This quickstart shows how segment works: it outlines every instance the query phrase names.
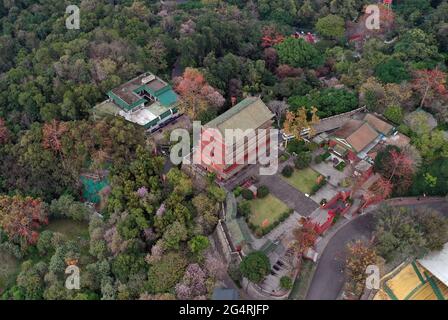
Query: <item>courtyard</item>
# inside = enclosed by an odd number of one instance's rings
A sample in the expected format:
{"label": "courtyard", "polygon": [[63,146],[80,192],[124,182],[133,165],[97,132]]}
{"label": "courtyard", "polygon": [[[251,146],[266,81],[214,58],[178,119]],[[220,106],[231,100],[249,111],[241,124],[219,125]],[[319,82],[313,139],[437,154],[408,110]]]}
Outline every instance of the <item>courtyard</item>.
{"label": "courtyard", "polygon": [[280,219],[282,215],[288,212],[289,208],[281,201],[273,195],[270,194],[263,198],[254,199],[250,201],[251,213],[249,218],[249,222],[257,228],[267,228]]}
{"label": "courtyard", "polygon": [[285,181],[301,192],[309,195],[312,194],[313,188],[317,183],[317,180],[320,175],[319,173],[310,168],[299,170],[295,169],[291,177],[287,177],[281,176]]}

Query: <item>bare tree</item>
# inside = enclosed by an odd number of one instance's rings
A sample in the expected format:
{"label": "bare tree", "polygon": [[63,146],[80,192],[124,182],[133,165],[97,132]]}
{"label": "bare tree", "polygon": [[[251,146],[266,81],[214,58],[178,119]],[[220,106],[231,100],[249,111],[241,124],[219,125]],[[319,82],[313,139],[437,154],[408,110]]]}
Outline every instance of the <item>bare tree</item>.
{"label": "bare tree", "polygon": [[278,128],[282,127],[280,125],[281,119],[284,113],[288,110],[289,106],[285,101],[275,100],[268,102],[268,106],[272,113],[273,112],[276,116]]}

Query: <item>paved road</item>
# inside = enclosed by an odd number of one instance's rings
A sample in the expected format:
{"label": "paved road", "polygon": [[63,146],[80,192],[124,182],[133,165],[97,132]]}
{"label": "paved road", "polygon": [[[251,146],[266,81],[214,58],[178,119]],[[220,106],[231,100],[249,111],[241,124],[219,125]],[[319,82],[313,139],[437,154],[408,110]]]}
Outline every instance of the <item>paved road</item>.
{"label": "paved road", "polygon": [[[307,300],[332,300],[337,299],[342,289],[344,282],[344,275],[343,271],[345,256],[345,249],[348,243],[355,240],[370,239],[372,235],[374,227],[374,213],[368,213],[355,219],[345,226],[340,229],[331,239],[320,258],[311,284],[306,297]],[[423,205],[410,205],[410,207],[416,208],[418,207],[427,206],[437,210],[448,217],[448,202],[442,202]]]}

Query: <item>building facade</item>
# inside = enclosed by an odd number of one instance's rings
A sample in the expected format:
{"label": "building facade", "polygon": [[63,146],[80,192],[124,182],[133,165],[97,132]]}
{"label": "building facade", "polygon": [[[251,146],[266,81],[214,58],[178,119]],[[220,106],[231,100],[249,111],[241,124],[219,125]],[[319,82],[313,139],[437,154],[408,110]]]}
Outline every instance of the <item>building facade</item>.
{"label": "building facade", "polygon": [[[215,173],[219,180],[226,180],[238,173],[255,159],[257,154],[268,151],[270,141],[268,132],[265,137],[260,135],[267,131],[260,129],[268,129],[272,127],[272,120],[274,115],[263,102],[259,97],[248,97],[230,109],[202,127],[201,132],[200,150],[210,149],[210,144],[213,143],[213,147],[211,152],[203,152],[199,155],[194,155],[201,158],[201,167],[210,172]],[[234,132],[239,129],[242,132],[255,132],[242,137],[240,136],[230,137],[228,132]]]}
{"label": "building facade", "polygon": [[175,117],[179,116],[178,107],[179,98],[170,85],[150,72],[146,72],[112,90],[107,93],[109,99],[97,107],[100,112],[122,117],[131,122],[142,126],[146,129],[153,131],[161,127]]}

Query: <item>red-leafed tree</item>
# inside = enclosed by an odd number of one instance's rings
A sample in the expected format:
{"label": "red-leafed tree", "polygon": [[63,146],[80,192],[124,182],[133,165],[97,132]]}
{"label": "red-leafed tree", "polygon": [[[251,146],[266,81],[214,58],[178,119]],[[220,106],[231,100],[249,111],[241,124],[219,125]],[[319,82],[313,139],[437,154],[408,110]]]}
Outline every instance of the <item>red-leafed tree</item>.
{"label": "red-leafed tree", "polygon": [[68,131],[68,127],[66,123],[53,120],[52,122],[44,124],[42,129],[43,137],[42,141],[44,148],[50,149],[60,154],[62,147],[61,137]]}
{"label": "red-leafed tree", "polygon": [[9,130],[6,126],[5,122],[3,118],[0,118],[0,144],[2,144],[6,143],[9,139],[10,135],[10,131]]}
{"label": "red-leafed tree", "polygon": [[225,100],[221,94],[207,83],[203,74],[199,70],[192,68],[187,68],[184,72],[183,76],[174,79],[175,89],[181,96],[180,108],[182,112],[186,113],[191,119],[196,119],[201,112],[206,111],[208,107],[219,108],[224,104]]}
{"label": "red-leafed tree", "polygon": [[364,199],[365,199],[367,204],[376,203],[386,199],[392,194],[393,189],[394,185],[388,180],[381,177],[374,183],[372,185],[364,195]]}
{"label": "red-leafed tree", "polygon": [[304,254],[307,249],[314,246],[316,239],[317,241],[318,235],[314,228],[314,224],[309,221],[305,221],[302,226],[298,228],[293,231],[294,238],[296,242],[295,248],[298,254],[300,255]]}
{"label": "red-leafed tree", "polygon": [[284,41],[285,37],[281,34],[272,26],[265,26],[262,31],[263,35],[262,38],[262,47],[267,48],[267,47],[271,47]]}
{"label": "red-leafed tree", "polygon": [[441,99],[445,100],[448,99],[448,91],[446,85],[447,74],[437,69],[432,70],[418,70],[414,72],[413,88],[421,94],[422,98],[420,106],[430,106],[437,99]]}
{"label": "red-leafed tree", "polygon": [[47,211],[44,203],[39,199],[35,199],[30,197],[14,196],[0,196],[0,227],[3,229],[10,239],[17,241],[23,240],[28,244],[34,244],[37,242],[39,234],[37,230],[43,225],[48,223]]}
{"label": "red-leafed tree", "polygon": [[289,77],[296,77],[300,76],[303,72],[303,70],[299,68],[295,68],[285,64],[278,66],[278,68],[276,70],[276,74],[278,78],[283,79]]}
{"label": "red-leafed tree", "polygon": [[387,146],[385,149],[378,153],[374,165],[374,170],[382,175],[383,178],[393,184],[398,192],[402,192],[406,191],[412,183],[413,177],[417,170],[417,165],[416,160],[411,157],[409,153],[404,152],[396,146]]}

